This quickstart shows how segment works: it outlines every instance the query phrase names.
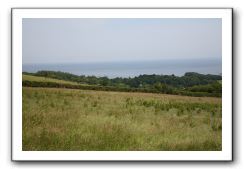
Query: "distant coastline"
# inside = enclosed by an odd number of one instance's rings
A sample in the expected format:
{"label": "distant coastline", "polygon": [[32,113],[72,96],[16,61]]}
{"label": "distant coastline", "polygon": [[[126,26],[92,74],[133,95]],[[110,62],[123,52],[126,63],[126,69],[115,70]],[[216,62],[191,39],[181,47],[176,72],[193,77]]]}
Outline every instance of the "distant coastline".
{"label": "distant coastline", "polygon": [[221,60],[213,59],[206,59],[204,60],[175,60],[155,61],[119,62],[83,63],[73,63],[51,64],[23,64],[23,72],[29,72],[34,73],[41,70],[58,71],[66,72],[78,75],[94,76],[101,77],[105,76],[110,78],[121,77],[134,77],[143,74],[148,74],[169,75],[173,74],[181,77],[186,72],[195,72],[203,74],[211,74],[220,75],[222,72]]}

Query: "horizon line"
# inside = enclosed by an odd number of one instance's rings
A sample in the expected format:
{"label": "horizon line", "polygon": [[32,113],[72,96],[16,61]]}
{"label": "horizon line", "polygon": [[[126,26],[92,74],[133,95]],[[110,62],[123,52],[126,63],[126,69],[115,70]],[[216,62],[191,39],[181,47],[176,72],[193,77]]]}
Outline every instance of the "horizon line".
{"label": "horizon line", "polygon": [[101,60],[94,61],[76,62],[52,62],[46,63],[48,62],[34,63],[22,63],[22,65],[27,65],[36,64],[34,65],[41,64],[84,64],[101,63],[120,63],[137,62],[147,62],[164,61],[175,61],[179,60],[180,61],[187,60],[185,61],[190,60],[195,60],[193,61],[200,60],[217,60],[222,62],[222,57],[220,58],[212,58],[208,57],[210,58],[173,58],[157,59],[148,59],[138,60],[140,59],[136,60],[109,60],[105,61]]}

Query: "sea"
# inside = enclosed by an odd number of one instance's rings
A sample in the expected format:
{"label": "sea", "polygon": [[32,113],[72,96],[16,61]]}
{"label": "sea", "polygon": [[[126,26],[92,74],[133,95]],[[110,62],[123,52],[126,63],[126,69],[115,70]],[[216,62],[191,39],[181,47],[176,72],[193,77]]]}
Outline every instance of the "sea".
{"label": "sea", "polygon": [[94,76],[101,77],[105,76],[109,78],[122,77],[133,77],[145,74],[170,75],[183,76],[187,72],[194,72],[204,74],[209,74],[222,75],[222,63],[221,59],[188,59],[180,60],[172,59],[170,60],[161,60],[139,61],[129,61],[103,62],[81,63],[63,63],[47,64],[49,63],[43,64],[23,64],[22,69],[23,72],[27,72],[34,73],[38,71],[44,70],[55,71],[59,71],[71,73],[77,75]]}

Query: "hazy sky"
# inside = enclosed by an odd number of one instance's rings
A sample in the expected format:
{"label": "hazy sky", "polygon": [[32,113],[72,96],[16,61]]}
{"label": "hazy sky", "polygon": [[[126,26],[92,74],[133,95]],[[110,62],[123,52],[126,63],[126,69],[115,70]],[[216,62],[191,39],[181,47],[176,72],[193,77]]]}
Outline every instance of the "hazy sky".
{"label": "hazy sky", "polygon": [[23,40],[23,64],[40,63],[73,63],[118,61],[145,60],[180,59],[205,58],[215,58],[221,60],[222,53],[222,24],[221,19],[143,19],[60,19],[24,18],[22,24],[23,32],[22,36]]}

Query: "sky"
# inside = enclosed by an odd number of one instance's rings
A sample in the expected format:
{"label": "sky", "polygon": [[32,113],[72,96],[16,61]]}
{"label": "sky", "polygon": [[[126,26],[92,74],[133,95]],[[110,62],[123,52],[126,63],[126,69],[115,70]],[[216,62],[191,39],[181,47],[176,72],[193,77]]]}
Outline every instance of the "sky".
{"label": "sky", "polygon": [[175,59],[179,60],[194,59],[221,59],[222,55],[222,23],[221,19],[215,18],[183,18],[179,19],[175,18],[111,18],[77,18],[24,18],[22,21],[22,45],[23,64],[72,63],[103,62],[141,61],[154,60]]}

